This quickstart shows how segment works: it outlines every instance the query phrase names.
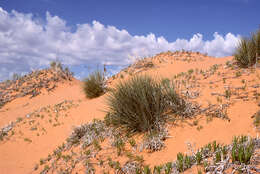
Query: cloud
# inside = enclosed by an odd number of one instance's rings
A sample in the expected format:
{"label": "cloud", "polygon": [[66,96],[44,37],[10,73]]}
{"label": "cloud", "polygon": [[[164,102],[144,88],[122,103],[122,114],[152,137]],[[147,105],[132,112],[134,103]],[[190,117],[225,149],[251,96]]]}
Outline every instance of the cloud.
{"label": "cloud", "polygon": [[64,64],[70,66],[106,64],[113,66],[124,66],[132,62],[134,57],[140,57],[153,55],[160,52],[169,50],[173,51],[182,49],[202,52],[207,53],[212,56],[227,56],[232,54],[240,37],[229,33],[224,36],[214,32],[214,39],[205,41],[202,34],[194,34],[192,38],[188,40],[182,39],[178,39],[173,42],[169,42],[163,37],[156,37],[152,32],[145,36],[134,36],[130,34],[125,30],[120,30],[113,26],[105,26],[98,21],[94,21],[90,24],[78,24],[74,32],[67,26],[66,21],[57,16],[53,16],[48,11],[44,20],[36,18],[33,14],[26,14],[15,11],[8,12],[0,7],[0,80],[9,79],[13,72],[20,73],[25,72],[42,67],[46,67],[50,61],[58,59]]}

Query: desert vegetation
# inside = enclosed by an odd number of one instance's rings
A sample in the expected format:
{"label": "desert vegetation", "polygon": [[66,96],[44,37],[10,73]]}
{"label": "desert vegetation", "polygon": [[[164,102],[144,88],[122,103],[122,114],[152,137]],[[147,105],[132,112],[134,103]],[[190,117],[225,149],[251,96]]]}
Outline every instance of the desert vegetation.
{"label": "desert vegetation", "polygon": [[173,83],[167,82],[162,83],[155,80],[148,76],[144,75],[145,76],[136,76],[128,81],[119,83],[110,93],[107,99],[108,103],[109,111],[108,109],[106,120],[113,125],[123,127],[132,132],[145,132],[149,131],[158,130],[160,124],[164,123],[169,113],[180,113],[184,112],[186,105],[185,101],[176,93]]}
{"label": "desert vegetation", "polygon": [[252,34],[250,38],[241,38],[241,39],[237,48],[235,52],[234,57],[239,66],[244,68],[249,67],[255,64],[256,64],[256,56],[260,56],[260,28],[258,31]]}
{"label": "desert vegetation", "polygon": [[28,74],[22,76],[15,73],[14,72],[12,80],[7,80],[3,82],[0,82],[0,108],[4,106],[7,103],[17,98],[23,97],[25,96],[29,96],[32,98],[38,96],[42,91],[40,90],[44,89],[48,91],[49,92],[56,88],[58,82],[71,81],[73,77],[73,73],[70,71],[68,67],[64,67],[61,63],[62,62],[55,61],[50,62],[50,67],[42,70],[37,70],[33,71]]}
{"label": "desert vegetation", "polygon": [[97,71],[90,73],[88,77],[83,80],[83,89],[85,94],[87,98],[95,98],[100,96],[105,93],[106,88],[104,72],[103,74],[102,72],[97,70]]}
{"label": "desert vegetation", "polygon": [[[208,173],[221,173],[225,172],[236,173],[249,173],[260,172],[260,170],[255,166],[259,161],[258,157],[260,146],[260,139],[247,136],[235,136],[230,144],[227,145],[221,144],[216,141],[211,142],[196,150],[189,142],[187,145],[189,150],[187,153],[179,152],[176,157],[176,161],[171,161],[153,166],[152,167],[146,164],[142,156],[136,155],[135,156],[136,150],[143,146],[130,137],[123,136],[119,130],[109,126],[107,126],[105,122],[100,120],[93,120],[93,122],[76,127],[65,143],[64,143],[56,149],[46,158],[40,159],[39,164],[36,165],[35,170],[41,169],[41,172],[47,173],[55,170],[63,172],[71,173],[78,163],[83,163],[85,168],[85,173],[96,173],[98,168],[102,168],[104,173],[109,173],[112,171],[116,173],[137,174],[160,174],[182,173],[192,168],[196,167],[198,172]],[[116,148],[117,157],[111,158],[112,153],[102,153],[102,149],[111,149],[111,147]],[[115,159],[121,157],[127,158],[123,163]],[[80,153],[75,153],[74,150],[78,152],[77,148],[81,148]],[[104,143],[108,137],[109,141],[109,144]]]}
{"label": "desert vegetation", "polygon": [[[57,101],[45,106],[39,105],[33,109],[29,110],[32,105],[28,102],[19,107],[27,109],[26,114],[13,115],[16,120],[5,124],[0,130],[0,142],[2,147],[14,141],[24,144],[23,148],[36,147],[38,142],[44,143],[45,137],[56,135],[63,130],[67,130],[76,125],[69,136],[65,135],[63,141],[52,139],[56,149],[49,148],[45,157],[41,156],[29,164],[33,173],[115,173],[138,174],[203,173],[255,173],[260,172],[258,168],[260,144],[259,139],[255,137],[251,130],[259,131],[259,113],[255,109],[260,106],[259,99],[260,78],[258,69],[247,68],[241,69],[229,57],[227,61],[221,61],[209,58],[204,55],[187,51],[162,53],[150,58],[141,59],[110,78],[105,78],[103,71],[96,71],[92,73],[82,82],[73,84],[74,80],[62,78],[66,71],[59,62],[51,62],[49,70],[31,78],[43,77],[47,79],[53,78],[50,82],[57,84],[56,88],[49,87],[52,92],[73,89],[77,89],[78,94],[68,100],[57,95]],[[175,67],[176,62],[187,67],[184,71],[180,70],[155,78],[148,72],[159,71],[166,67]],[[60,88],[56,82],[62,83],[66,81],[70,81],[66,85],[68,89]],[[220,134],[214,134],[215,131],[227,133],[224,142]],[[199,63],[204,62],[212,62],[204,69]],[[106,103],[106,109],[98,105],[99,100]],[[15,75],[13,80],[19,81],[23,76]],[[0,112],[8,113],[9,107],[4,107]],[[237,112],[238,107],[251,108],[246,110],[242,109]],[[104,95],[97,100],[87,100]],[[191,66],[189,62],[195,62],[199,62]],[[68,88],[74,84],[78,88]],[[237,136],[247,134],[248,131],[250,136]],[[96,115],[95,110],[102,111]],[[224,129],[229,129],[232,133],[228,132]],[[192,143],[198,143],[198,146]],[[76,100],[75,96],[79,96]]]}

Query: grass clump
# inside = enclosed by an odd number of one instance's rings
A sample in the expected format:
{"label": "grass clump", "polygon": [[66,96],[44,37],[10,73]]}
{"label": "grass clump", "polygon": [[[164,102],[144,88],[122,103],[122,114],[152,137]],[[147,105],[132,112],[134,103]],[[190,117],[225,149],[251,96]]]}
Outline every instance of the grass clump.
{"label": "grass clump", "polygon": [[254,151],[254,144],[252,140],[246,136],[241,136],[239,137],[234,137],[232,144],[232,150],[231,154],[232,162],[235,162],[241,164],[249,164]]}
{"label": "grass clump", "polygon": [[192,157],[187,155],[185,155],[182,153],[178,153],[177,156],[176,166],[178,171],[180,172],[184,172],[184,171],[192,166],[194,162],[193,161]]}
{"label": "grass clump", "polygon": [[95,98],[100,96],[105,93],[106,88],[105,85],[105,78],[103,73],[99,71],[94,71],[96,72],[91,73],[88,77],[83,80],[83,89],[85,94],[87,98]]}
{"label": "grass clump", "polygon": [[145,75],[143,76],[136,76],[129,80],[125,82],[120,82],[110,93],[107,99],[108,109],[106,119],[108,123],[116,126],[125,128],[131,132],[145,132],[150,131],[157,130],[161,122],[164,122],[166,118],[166,113],[169,111],[176,113],[180,112],[185,110],[185,102],[179,96],[174,89],[173,83],[163,83],[155,81],[150,77]]}
{"label": "grass clump", "polygon": [[258,30],[255,34],[254,32],[250,38],[243,38],[241,39],[237,48],[235,52],[234,57],[236,61],[240,67],[245,68],[249,67],[255,64],[256,62],[256,55],[260,56],[260,30]]}

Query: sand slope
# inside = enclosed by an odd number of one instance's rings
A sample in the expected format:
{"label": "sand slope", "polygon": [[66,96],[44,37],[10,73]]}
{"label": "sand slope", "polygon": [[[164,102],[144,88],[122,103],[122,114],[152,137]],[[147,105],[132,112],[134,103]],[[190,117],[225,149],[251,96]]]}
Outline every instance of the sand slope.
{"label": "sand slope", "polygon": [[[256,136],[258,132],[253,125],[253,120],[251,117],[259,108],[258,104],[260,100],[254,97],[254,93],[260,93],[260,89],[256,85],[260,84],[259,73],[259,69],[253,72],[249,70],[240,70],[241,75],[236,76],[237,70],[232,70],[225,67],[226,61],[232,60],[232,57],[218,58],[207,57],[198,53],[176,53],[166,52],[138,62],[127,69],[123,70],[113,78],[108,79],[108,84],[112,86],[121,80],[126,80],[134,74],[139,74],[144,73],[156,77],[172,78],[179,73],[193,69],[196,82],[196,87],[191,88],[182,86],[179,90],[181,92],[190,91],[199,92],[199,96],[189,99],[206,107],[210,104],[228,104],[227,113],[230,121],[218,118],[214,118],[210,119],[202,114],[193,119],[184,121],[176,121],[176,124],[169,127],[169,131],[171,138],[166,139],[166,148],[160,151],[151,153],[142,152],[146,164],[156,165],[175,160],[177,152],[187,152],[187,141],[198,148],[214,140],[223,143],[230,143],[233,136],[242,134],[247,135]],[[105,100],[107,94],[95,99],[86,99],[82,89],[82,82],[74,79],[71,81],[58,83],[56,88],[50,92],[44,92],[33,98],[27,96],[18,98],[6,104],[0,111],[0,127],[3,127],[11,122],[15,124],[12,129],[0,144],[0,174],[33,173],[35,165],[41,158],[45,158],[54,151],[53,150],[64,142],[75,126],[92,121],[95,118],[102,119],[105,115],[104,111],[106,107]],[[199,71],[205,71],[210,69],[214,64],[219,64],[218,69],[213,74],[207,75],[202,75]],[[226,88],[230,89],[234,93],[229,100],[224,97]],[[244,83],[240,82],[244,79],[248,85],[243,89]],[[150,67],[148,62],[152,62],[154,66]],[[198,124],[193,124],[196,119]],[[237,96],[245,96],[249,96],[240,98]],[[78,173],[84,173],[80,169]],[[199,70],[195,74],[195,69]]]}

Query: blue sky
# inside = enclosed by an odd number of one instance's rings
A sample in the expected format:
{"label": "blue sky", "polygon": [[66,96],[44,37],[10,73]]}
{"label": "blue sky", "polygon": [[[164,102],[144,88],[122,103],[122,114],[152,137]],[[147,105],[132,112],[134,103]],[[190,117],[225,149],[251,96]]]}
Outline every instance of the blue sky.
{"label": "blue sky", "polygon": [[137,57],[149,56],[162,51],[184,49],[196,51],[206,52],[210,55],[219,57],[231,55],[232,54],[240,36],[248,36],[250,32],[255,31],[260,24],[260,0],[160,0],[128,0],[76,0],[0,0],[0,47],[0,80],[8,78],[14,73],[25,73],[40,67],[46,67],[51,60],[59,59],[66,65],[72,68],[78,78],[86,76],[86,67],[94,67],[105,63],[111,65],[113,72],[130,63]]}

